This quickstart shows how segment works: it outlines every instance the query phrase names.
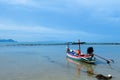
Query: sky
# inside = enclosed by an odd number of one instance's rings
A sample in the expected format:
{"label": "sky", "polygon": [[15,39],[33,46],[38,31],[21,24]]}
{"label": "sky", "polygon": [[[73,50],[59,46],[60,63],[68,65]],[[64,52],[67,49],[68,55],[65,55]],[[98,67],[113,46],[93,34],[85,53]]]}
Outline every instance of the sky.
{"label": "sky", "polygon": [[120,32],[120,0],[0,0],[0,39],[13,39],[20,42],[27,42],[46,41],[77,41],[79,38],[81,41],[88,42],[120,42],[120,36],[119,38]]}

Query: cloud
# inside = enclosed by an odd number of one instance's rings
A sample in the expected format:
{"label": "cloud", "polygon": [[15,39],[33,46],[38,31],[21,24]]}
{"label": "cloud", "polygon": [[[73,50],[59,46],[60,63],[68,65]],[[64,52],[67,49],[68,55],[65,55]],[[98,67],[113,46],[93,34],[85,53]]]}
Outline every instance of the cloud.
{"label": "cloud", "polygon": [[[51,0],[0,0],[0,2],[1,2],[13,5],[20,6],[21,5],[22,7],[22,5],[36,8],[48,8],[51,7],[49,8],[55,7],[59,7],[57,6],[61,7],[63,7],[58,5],[63,2],[59,1],[53,0],[49,1]],[[60,3],[59,4],[59,2],[60,2]]]}
{"label": "cloud", "polygon": [[120,1],[118,0],[115,1],[111,0],[0,0],[0,2],[2,2],[10,4],[23,4],[27,6],[29,5],[27,4],[32,4],[30,5],[29,6],[41,8],[50,8],[48,9],[52,8],[56,8],[54,7],[58,8],[69,9],[67,8],[71,9],[75,9],[78,8],[79,9],[81,7],[92,8],[97,9],[95,8],[104,9],[118,8],[115,6],[119,6]]}
{"label": "cloud", "polygon": [[13,31],[20,32],[33,33],[40,33],[53,34],[72,34],[70,35],[75,34],[83,34],[81,35],[85,34],[83,35],[89,35],[85,32],[82,31],[78,32],[80,31],[75,31],[63,30],[50,28],[41,26],[24,26],[12,25],[6,24],[8,25],[0,24],[0,30],[2,30],[6,31],[4,30],[9,31]]}
{"label": "cloud", "polygon": [[2,2],[10,4],[24,4],[24,5],[28,4],[31,0],[1,0],[0,2]]}
{"label": "cloud", "polygon": [[19,40],[22,41],[34,41],[39,40],[37,41],[44,40],[70,40],[68,39],[73,40],[75,40],[80,38],[84,38],[82,39],[87,38],[97,37],[100,36],[98,37],[102,36],[103,38],[103,35],[102,35],[91,33],[86,32],[81,30],[81,31],[72,30],[56,29],[46,27],[42,26],[24,26],[8,24],[7,25],[5,24],[0,24],[0,33],[1,31],[0,37],[5,38],[11,38],[15,39],[19,41]]}
{"label": "cloud", "polygon": [[[104,26],[104,22],[106,24],[105,27],[111,25],[110,21],[111,22],[118,22],[119,24],[120,18],[120,11],[119,9],[120,5],[120,1],[116,0],[117,1],[109,0],[0,0],[0,4],[5,3],[3,4],[8,4],[5,9],[6,10],[1,10],[4,15],[1,15],[1,18],[7,18],[11,20],[9,21],[3,20],[10,23],[7,23],[0,21],[1,22],[0,26],[0,30],[0,35],[4,34],[4,36],[15,37],[21,37],[21,39],[27,39],[28,37],[32,39],[32,35],[35,38],[43,38],[41,39],[47,38],[45,39],[52,37],[50,38],[69,39],[84,38],[88,39],[89,38],[99,38],[108,36],[110,35],[106,35],[96,34],[97,32],[98,31],[98,33],[102,33],[102,31],[97,30],[96,30],[92,28],[96,28],[96,26]],[[52,25],[53,26],[64,26],[69,27],[72,29],[81,29],[79,30],[68,30],[60,28],[50,28],[50,22]],[[83,29],[85,30],[89,28],[90,26],[92,30],[91,32],[87,32],[82,30]],[[46,26],[46,21],[49,26],[49,27],[44,26],[40,26],[41,24],[45,23]],[[84,26],[80,28],[81,27],[72,28],[73,26],[77,26]],[[26,11],[26,9],[30,9],[32,11]],[[35,25],[37,25],[39,26],[32,26],[30,24],[34,25],[36,23]],[[49,16],[53,19],[48,19],[49,17]],[[21,24],[24,24],[25,22],[26,26]],[[101,29],[103,28],[104,30],[104,27],[100,27]],[[12,8],[9,6],[13,5]],[[16,9],[16,6],[20,6],[18,7]],[[17,22],[18,23],[20,23],[18,26]],[[8,11],[9,12],[11,13],[8,14]],[[14,22],[15,22],[17,23],[15,24]],[[4,31],[5,32],[1,32],[2,31]],[[106,33],[108,32],[106,31],[105,31]],[[11,21],[14,20],[13,22]],[[34,22],[32,23],[29,22]],[[45,12],[45,16],[44,14]]]}
{"label": "cloud", "polygon": [[14,5],[22,5],[20,6],[24,5],[22,6],[26,7],[24,6],[33,7],[34,10],[34,8],[47,10],[62,13],[66,14],[67,11],[67,14],[74,14],[72,13],[78,14],[76,13],[80,14],[80,13],[85,11],[86,10],[90,11],[91,14],[92,12],[91,16],[107,16],[112,14],[115,10],[119,10],[118,7],[120,7],[120,1],[118,0],[115,1],[111,0],[1,0],[0,2],[2,2]]}
{"label": "cloud", "polygon": [[12,6],[11,5],[15,7],[12,7],[18,9],[19,6],[19,9],[25,9],[28,10],[26,9],[31,10],[35,10],[39,11],[42,10],[51,11],[55,12],[64,13],[64,11],[68,10],[64,8],[66,8],[66,6],[64,2],[66,1],[54,0],[0,0],[1,3],[0,4],[5,3],[3,4],[8,4],[8,6]]}

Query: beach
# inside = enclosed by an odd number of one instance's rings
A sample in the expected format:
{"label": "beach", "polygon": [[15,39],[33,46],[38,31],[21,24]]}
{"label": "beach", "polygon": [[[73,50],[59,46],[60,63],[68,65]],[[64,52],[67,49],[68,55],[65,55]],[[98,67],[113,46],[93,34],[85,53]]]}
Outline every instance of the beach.
{"label": "beach", "polygon": [[[112,59],[114,60],[114,64],[112,61],[109,66],[106,62],[106,61],[96,57],[96,61],[97,60],[95,65],[83,63],[78,62],[70,60],[69,58],[66,58],[66,45],[41,45],[37,46],[33,45],[35,46],[0,46],[0,79],[3,80],[98,80],[95,78],[95,74],[100,74],[106,75],[110,74],[113,76],[112,80],[119,80],[120,72],[120,57],[119,59],[120,53],[119,55],[120,50],[120,46],[118,45],[81,45],[81,50],[83,53],[87,53],[86,52],[87,47],[92,46],[94,49],[94,53],[103,57],[107,59]],[[76,45],[71,45],[70,47],[73,49],[77,49],[79,47]],[[88,71],[90,71],[94,73],[94,74],[89,74]]]}

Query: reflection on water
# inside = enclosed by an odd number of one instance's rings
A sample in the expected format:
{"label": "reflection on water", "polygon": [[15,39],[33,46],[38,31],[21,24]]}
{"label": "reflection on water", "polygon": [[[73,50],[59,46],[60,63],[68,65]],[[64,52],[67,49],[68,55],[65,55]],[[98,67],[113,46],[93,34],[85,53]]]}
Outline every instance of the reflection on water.
{"label": "reflection on water", "polygon": [[81,74],[81,72],[83,72],[88,73],[86,74],[90,77],[94,75],[94,71],[93,66],[95,65],[91,64],[90,64],[78,61],[71,59],[67,57],[66,56],[67,63],[68,61],[68,67],[70,62],[71,63],[75,65],[76,67],[76,71],[78,76],[82,75]]}

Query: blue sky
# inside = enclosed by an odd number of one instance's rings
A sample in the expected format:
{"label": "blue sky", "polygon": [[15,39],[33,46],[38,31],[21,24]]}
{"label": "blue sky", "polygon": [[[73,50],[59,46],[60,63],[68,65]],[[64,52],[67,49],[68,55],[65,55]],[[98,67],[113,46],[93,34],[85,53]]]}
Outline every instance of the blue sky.
{"label": "blue sky", "polygon": [[81,38],[81,41],[96,42],[120,42],[120,36],[119,38],[120,32],[120,1],[118,0],[0,0],[0,39],[6,39],[10,38],[19,41],[27,41],[31,42],[38,41],[76,41]]}

